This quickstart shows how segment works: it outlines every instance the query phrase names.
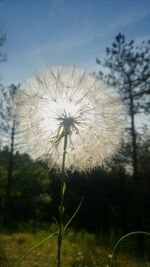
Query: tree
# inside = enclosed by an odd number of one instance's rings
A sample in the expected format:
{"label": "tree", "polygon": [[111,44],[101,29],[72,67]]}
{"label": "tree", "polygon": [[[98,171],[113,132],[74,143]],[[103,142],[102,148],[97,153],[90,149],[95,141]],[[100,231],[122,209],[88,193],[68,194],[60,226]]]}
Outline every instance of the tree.
{"label": "tree", "polygon": [[[138,165],[137,140],[137,136],[135,122],[135,115],[141,112],[148,112],[150,109],[150,102],[148,96],[150,93],[150,40],[146,41],[148,42],[143,41],[140,46],[135,44],[134,40],[127,42],[123,34],[119,33],[116,37],[111,47],[106,47],[106,57],[102,63],[99,59],[96,59],[97,63],[101,65],[101,69],[98,76],[101,78],[118,92],[121,96],[127,108],[127,113],[130,117],[130,133],[132,146],[132,157],[133,175],[135,180],[139,180]],[[138,220],[136,227],[139,229],[143,229],[142,214],[142,208],[139,198],[137,203],[136,199],[136,204],[138,208],[137,216]],[[144,240],[140,237],[138,238],[139,250],[142,254],[144,250]],[[140,183],[138,183],[136,190],[138,192],[140,188]]]}
{"label": "tree", "polygon": [[[2,62],[6,60],[6,55],[2,50],[3,47],[6,41],[6,35],[2,30],[0,27],[0,62]],[[1,93],[0,96],[0,115],[1,119],[3,117],[2,112],[2,97],[3,93],[2,92],[4,89],[3,85],[0,83],[1,92],[0,93]],[[1,130],[2,126],[0,129],[0,134],[1,132],[2,128]]]}
{"label": "tree", "polygon": [[14,101],[16,92],[18,88],[18,87],[12,84],[11,86],[7,88],[7,89],[3,87],[2,90],[2,95],[0,103],[1,110],[0,114],[1,124],[1,135],[3,135],[3,143],[7,142],[8,148],[9,146],[8,161],[8,168],[6,186],[6,190],[4,207],[4,211],[3,224],[7,224],[8,221],[10,201],[10,195],[11,191],[12,177],[14,161],[14,145],[16,130],[16,121],[14,111]]}
{"label": "tree", "polygon": [[97,63],[102,67],[100,71],[98,76],[119,92],[124,101],[124,102],[127,107],[128,114],[130,117],[131,123],[130,130],[132,141],[132,156],[133,174],[135,179],[138,179],[138,168],[137,153],[136,134],[135,119],[135,115],[140,112],[148,112],[150,109],[150,102],[147,96],[150,94],[150,40],[146,41],[148,42],[143,41],[141,45],[135,45],[134,39],[129,42],[126,42],[125,36],[120,33],[115,37],[115,41],[113,42],[111,47],[106,47],[106,56],[103,62],[96,58]]}

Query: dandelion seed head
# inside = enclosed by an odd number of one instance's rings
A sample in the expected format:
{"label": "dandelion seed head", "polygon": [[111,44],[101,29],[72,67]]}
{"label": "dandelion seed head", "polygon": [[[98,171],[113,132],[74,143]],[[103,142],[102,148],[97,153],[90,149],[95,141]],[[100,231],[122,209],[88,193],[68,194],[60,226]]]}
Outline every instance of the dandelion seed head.
{"label": "dandelion seed head", "polygon": [[67,134],[68,138],[66,153],[66,158],[65,165],[66,169],[82,171],[87,171],[103,164],[103,162],[117,152],[121,141],[123,125],[121,117],[122,105],[119,99],[108,94],[106,86],[99,80],[93,76],[88,74],[83,70],[72,67],[67,67],[61,66],[59,67],[52,67],[38,74],[33,76],[23,84],[16,98],[17,114],[20,130],[24,143],[26,143],[26,150],[35,158],[39,158],[46,162],[49,168],[54,167],[60,169],[62,164],[62,160],[64,139],[64,135]]}

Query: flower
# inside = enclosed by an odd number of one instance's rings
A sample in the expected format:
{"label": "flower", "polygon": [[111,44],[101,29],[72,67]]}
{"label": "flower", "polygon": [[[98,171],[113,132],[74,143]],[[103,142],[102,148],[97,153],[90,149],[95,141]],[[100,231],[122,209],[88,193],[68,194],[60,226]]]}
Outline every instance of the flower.
{"label": "flower", "polygon": [[122,135],[122,121],[120,116],[122,108],[121,101],[117,98],[109,95],[105,86],[102,82],[92,75],[88,74],[83,70],[70,67],[58,66],[60,67],[52,67],[32,77],[23,84],[17,96],[16,100],[18,121],[22,136],[23,141],[28,144],[27,151],[33,156],[47,162],[49,168],[54,167],[61,169],[65,134],[68,136],[68,141],[66,151],[65,168],[70,170],[87,171],[103,164],[104,160],[109,158],[118,150]]}

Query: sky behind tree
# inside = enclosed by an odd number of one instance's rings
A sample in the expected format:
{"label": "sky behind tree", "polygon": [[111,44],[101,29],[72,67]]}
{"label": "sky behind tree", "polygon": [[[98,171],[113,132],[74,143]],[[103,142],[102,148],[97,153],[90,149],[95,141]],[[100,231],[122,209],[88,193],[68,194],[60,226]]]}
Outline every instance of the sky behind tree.
{"label": "sky behind tree", "polygon": [[9,85],[13,83],[17,84],[27,78],[31,74],[41,70],[51,65],[73,65],[84,68],[89,71],[96,71],[97,67],[95,60],[96,57],[103,58],[106,46],[110,46],[117,32],[122,32],[129,40],[134,39],[138,42],[150,38],[150,0],[104,0],[42,0],[0,0],[0,20],[3,28],[7,35],[7,41],[4,49],[7,54],[8,60],[4,63],[0,64],[0,75],[4,84]]}

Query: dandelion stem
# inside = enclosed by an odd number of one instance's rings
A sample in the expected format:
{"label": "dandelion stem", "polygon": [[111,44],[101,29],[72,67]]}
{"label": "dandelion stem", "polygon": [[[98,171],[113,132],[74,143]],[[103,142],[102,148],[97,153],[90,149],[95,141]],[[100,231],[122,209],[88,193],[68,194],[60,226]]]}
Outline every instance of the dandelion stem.
{"label": "dandelion stem", "polygon": [[64,198],[66,185],[65,182],[65,165],[66,151],[68,138],[68,134],[67,131],[65,131],[64,138],[63,156],[62,163],[62,173],[61,180],[60,197],[59,215],[58,230],[58,238],[57,242],[58,246],[57,255],[57,267],[61,267],[61,250],[63,234],[64,229],[63,225],[63,221],[64,205]]}

